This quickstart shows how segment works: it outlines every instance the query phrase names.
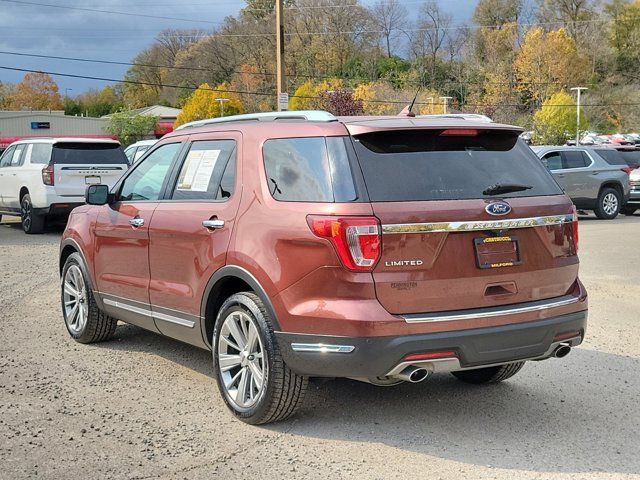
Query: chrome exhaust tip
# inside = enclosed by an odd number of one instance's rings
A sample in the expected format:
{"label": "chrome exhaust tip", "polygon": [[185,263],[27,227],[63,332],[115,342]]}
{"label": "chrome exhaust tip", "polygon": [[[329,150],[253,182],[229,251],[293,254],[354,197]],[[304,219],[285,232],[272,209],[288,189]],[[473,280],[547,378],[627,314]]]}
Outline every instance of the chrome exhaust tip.
{"label": "chrome exhaust tip", "polygon": [[397,375],[396,374],[395,378],[412,383],[418,383],[424,380],[428,377],[430,373],[427,369],[413,366],[408,366]]}
{"label": "chrome exhaust tip", "polygon": [[553,355],[556,358],[562,358],[567,356],[571,351],[571,347],[568,343],[565,343],[561,344],[554,350]]}

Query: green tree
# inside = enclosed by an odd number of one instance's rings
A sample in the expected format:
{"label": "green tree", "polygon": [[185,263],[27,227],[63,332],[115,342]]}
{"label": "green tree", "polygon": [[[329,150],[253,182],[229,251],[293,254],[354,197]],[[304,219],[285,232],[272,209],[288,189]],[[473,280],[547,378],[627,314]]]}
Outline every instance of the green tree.
{"label": "green tree", "polygon": [[[624,73],[635,75],[640,74],[640,0],[630,3],[626,3],[621,0],[614,0],[612,3],[606,6],[606,10],[612,19],[610,30],[610,44],[615,51],[618,70]],[[635,76],[636,81],[640,78]]]}
{"label": "green tree", "polygon": [[106,127],[107,132],[118,137],[123,145],[127,146],[138,141],[143,139],[152,133],[157,125],[158,121],[158,117],[147,115],[137,115],[129,110],[122,110],[111,115],[108,123]]}
{"label": "green tree", "polygon": [[[564,144],[566,140],[575,136],[576,130],[576,104],[572,97],[565,92],[557,92],[550,97],[543,103],[541,108],[534,114],[534,142],[538,144]],[[588,124],[583,114],[581,117],[580,131],[586,130]]]}

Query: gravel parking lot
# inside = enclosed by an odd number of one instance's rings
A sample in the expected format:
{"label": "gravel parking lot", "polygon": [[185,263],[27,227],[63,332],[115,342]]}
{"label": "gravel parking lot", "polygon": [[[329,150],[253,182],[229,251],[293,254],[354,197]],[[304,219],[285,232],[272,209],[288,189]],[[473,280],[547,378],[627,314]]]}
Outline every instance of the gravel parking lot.
{"label": "gravel parking lot", "polygon": [[583,216],[580,223],[581,276],[590,293],[590,323],[586,342],[564,359],[529,364],[509,382],[485,388],[462,384],[449,375],[439,375],[420,384],[385,389],[345,379],[312,384],[302,412],[291,421],[264,427],[247,426],[231,417],[216,390],[209,353],[128,325],[119,326],[114,342],[85,346],[71,341],[64,327],[59,305],[58,248],[60,229],[38,236],[24,236],[17,223],[2,223],[0,230],[0,479],[37,478],[320,478],[456,478],[640,478],[640,215],[608,221]]}

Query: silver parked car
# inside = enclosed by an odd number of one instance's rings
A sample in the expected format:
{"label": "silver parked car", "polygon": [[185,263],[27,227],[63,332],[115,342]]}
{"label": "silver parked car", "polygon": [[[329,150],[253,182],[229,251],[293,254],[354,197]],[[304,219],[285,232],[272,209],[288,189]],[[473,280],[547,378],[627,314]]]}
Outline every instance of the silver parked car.
{"label": "silver parked car", "polygon": [[585,210],[593,210],[598,218],[605,219],[612,219],[616,217],[629,198],[630,192],[629,175],[625,165],[611,164],[593,148],[588,147],[554,146],[537,146],[532,149],[541,159],[543,163],[551,172],[559,184],[570,197],[578,209]]}

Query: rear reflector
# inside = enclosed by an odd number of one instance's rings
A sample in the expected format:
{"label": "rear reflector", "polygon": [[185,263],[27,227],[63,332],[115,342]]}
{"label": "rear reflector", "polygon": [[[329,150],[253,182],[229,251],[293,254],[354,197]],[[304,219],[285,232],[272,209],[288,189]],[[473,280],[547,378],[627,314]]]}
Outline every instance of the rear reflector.
{"label": "rear reflector", "polygon": [[574,204],[573,209],[572,232],[573,241],[575,253],[577,254],[578,252],[579,237],[578,220],[578,216],[576,208]]}
{"label": "rear reflector", "polygon": [[566,332],[558,334],[554,337],[554,342],[556,342],[574,338],[582,336],[580,331],[573,331],[571,332]]}
{"label": "rear reflector", "polygon": [[443,131],[438,135],[443,136],[477,136],[480,132],[476,129],[448,129]]}
{"label": "rear reflector", "polygon": [[429,360],[445,358],[453,358],[457,357],[457,353],[454,351],[443,351],[439,352],[431,352],[411,354],[406,355],[403,360],[408,361]]}
{"label": "rear reflector", "polygon": [[307,219],[309,226],[314,234],[321,238],[325,238],[331,241],[341,262],[347,269],[355,271],[372,271],[380,257],[380,226],[377,217],[341,217],[308,215]]}

